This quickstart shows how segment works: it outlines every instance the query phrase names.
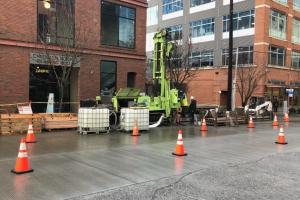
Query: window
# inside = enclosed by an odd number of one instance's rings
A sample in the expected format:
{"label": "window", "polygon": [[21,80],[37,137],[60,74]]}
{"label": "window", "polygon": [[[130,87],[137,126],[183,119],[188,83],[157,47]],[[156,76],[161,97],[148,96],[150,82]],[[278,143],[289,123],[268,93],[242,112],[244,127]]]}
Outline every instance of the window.
{"label": "window", "polygon": [[147,9],[147,26],[156,25],[158,22],[158,6],[154,6]]}
{"label": "window", "polygon": [[300,69],[300,52],[293,51],[292,54],[292,67],[298,69]]}
{"label": "window", "polygon": [[215,1],[216,0],[190,0],[190,7],[193,7],[208,3]]}
{"label": "window", "polygon": [[146,36],[146,52],[153,51],[154,47],[154,43],[153,39],[155,34],[155,32],[151,32],[153,33],[147,33]]}
{"label": "window", "polygon": [[281,39],[286,39],[286,15],[276,11],[272,10],[271,13],[270,25],[269,34],[270,36],[275,37]]}
{"label": "window", "polygon": [[213,66],[214,64],[214,55],[213,51],[204,51],[200,52],[193,52],[191,55],[190,60],[192,67],[200,67]]}
{"label": "window", "polygon": [[190,32],[192,37],[198,37],[208,35],[213,35],[214,33],[214,27],[215,21],[214,23],[214,18],[207,18],[209,19],[198,20],[200,21],[195,21],[190,23]]}
{"label": "window", "polygon": [[163,14],[169,14],[174,12],[183,10],[183,0],[163,0]]}
{"label": "window", "polygon": [[172,26],[167,28],[170,38],[172,41],[177,40],[181,40],[182,38],[182,25],[175,25],[177,26]]}
{"label": "window", "polygon": [[269,64],[271,65],[284,66],[285,64],[285,50],[286,49],[277,47],[271,46],[269,48]]}
{"label": "window", "polygon": [[294,5],[294,9],[299,10],[300,10],[300,0],[294,0],[294,4],[292,5]]}
{"label": "window", "polygon": [[[235,13],[233,15],[233,30],[239,30],[252,28],[254,27],[254,23],[255,11],[253,10],[248,10],[250,11],[246,11]],[[229,32],[229,24],[230,18],[228,14],[227,16],[223,16],[223,32]]]}
{"label": "window", "polygon": [[286,5],[288,4],[288,0],[273,0],[281,4]]}
{"label": "window", "polygon": [[38,40],[50,44],[54,44],[66,46],[74,46],[74,27],[75,22],[74,0],[63,0],[57,1],[59,0],[46,1],[38,0]]}
{"label": "window", "polygon": [[292,35],[292,42],[296,43],[300,43],[300,20],[297,19],[293,19]]}
{"label": "window", "polygon": [[[238,47],[238,49],[236,48],[233,49],[233,65],[236,65],[236,56],[238,50],[238,64],[241,65],[249,65],[253,64],[253,46],[248,46],[246,47]],[[223,49],[222,52],[222,64],[224,65],[228,65],[229,63],[229,50],[227,49]]]}
{"label": "window", "polygon": [[128,72],[127,75],[127,87],[130,88],[134,88],[135,86],[136,77],[136,73],[134,72]]}
{"label": "window", "polygon": [[102,0],[101,17],[101,43],[104,45],[108,45],[121,47],[128,48],[135,48],[135,22],[136,14],[135,9],[103,1]]}
{"label": "window", "polygon": [[100,72],[100,82],[101,96],[111,96],[116,90],[116,76],[117,66],[116,62],[112,61],[101,61]]}

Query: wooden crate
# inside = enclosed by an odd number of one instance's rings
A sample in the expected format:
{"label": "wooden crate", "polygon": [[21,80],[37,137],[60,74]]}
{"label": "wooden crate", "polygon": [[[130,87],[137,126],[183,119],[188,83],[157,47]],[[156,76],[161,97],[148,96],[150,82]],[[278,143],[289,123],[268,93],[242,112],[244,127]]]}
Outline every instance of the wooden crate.
{"label": "wooden crate", "polygon": [[36,133],[41,133],[42,127],[41,117],[37,114],[0,114],[0,135],[9,135],[22,133],[26,133],[28,129],[29,122],[32,122],[34,131]]}
{"label": "wooden crate", "polygon": [[50,114],[44,113],[40,113],[43,123],[43,128],[50,131],[56,129],[70,129],[77,128],[78,126],[78,118],[76,113],[56,113]]}

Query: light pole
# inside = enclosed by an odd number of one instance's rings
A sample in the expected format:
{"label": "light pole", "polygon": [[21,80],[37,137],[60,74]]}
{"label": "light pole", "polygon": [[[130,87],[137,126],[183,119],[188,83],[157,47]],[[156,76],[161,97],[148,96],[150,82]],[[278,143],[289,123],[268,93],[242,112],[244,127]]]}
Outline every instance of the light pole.
{"label": "light pole", "polygon": [[234,111],[236,107],[236,91],[237,77],[238,63],[239,49],[237,46],[236,51],[236,58],[235,63],[236,61],[235,67],[235,71],[233,72],[235,72],[232,88],[233,88],[232,91],[232,110]]}
{"label": "light pole", "polygon": [[232,69],[233,65],[232,64],[233,54],[232,50],[233,52],[233,0],[230,0],[230,12],[229,29],[229,55],[228,72],[228,81],[227,85],[228,89],[227,100],[227,111],[232,111]]}

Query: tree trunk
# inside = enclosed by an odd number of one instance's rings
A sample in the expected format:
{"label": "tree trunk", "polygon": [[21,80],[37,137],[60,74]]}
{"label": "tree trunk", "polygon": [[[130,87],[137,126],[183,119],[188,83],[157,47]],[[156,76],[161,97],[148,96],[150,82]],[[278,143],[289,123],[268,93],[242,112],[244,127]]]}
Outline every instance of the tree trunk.
{"label": "tree trunk", "polygon": [[59,105],[58,112],[62,112],[63,106],[64,92],[64,84],[63,83],[59,83]]}

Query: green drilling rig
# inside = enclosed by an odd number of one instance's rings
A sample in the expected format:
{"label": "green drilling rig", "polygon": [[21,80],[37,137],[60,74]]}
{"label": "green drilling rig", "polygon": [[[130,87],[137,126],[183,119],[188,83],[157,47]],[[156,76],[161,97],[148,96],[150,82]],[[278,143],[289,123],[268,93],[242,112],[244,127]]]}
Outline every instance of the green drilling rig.
{"label": "green drilling rig", "polygon": [[[150,115],[164,114],[165,117],[170,119],[172,116],[172,111],[182,106],[187,106],[187,99],[185,94],[180,99],[178,90],[174,88],[172,90],[170,87],[170,81],[167,77],[167,59],[171,57],[174,45],[168,41],[168,34],[167,30],[161,30],[160,32],[156,33],[153,39],[154,41],[154,46],[152,68],[152,76],[154,84],[156,88],[160,88],[160,93],[151,96],[147,95],[140,95],[140,90],[135,88],[121,88],[117,93],[112,99],[113,106],[115,111],[118,112],[120,107],[129,107],[128,102],[135,106],[141,106],[146,107],[150,110]],[[134,104],[131,103],[134,102]]]}

